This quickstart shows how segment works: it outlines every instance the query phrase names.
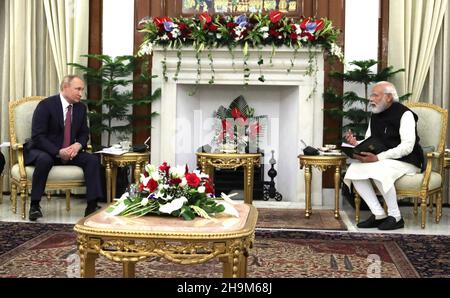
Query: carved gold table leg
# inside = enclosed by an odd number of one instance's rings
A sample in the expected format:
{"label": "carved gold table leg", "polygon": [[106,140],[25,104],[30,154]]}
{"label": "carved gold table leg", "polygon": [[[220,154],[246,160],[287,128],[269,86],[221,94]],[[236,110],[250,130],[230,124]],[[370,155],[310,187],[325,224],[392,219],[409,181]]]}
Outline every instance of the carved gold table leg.
{"label": "carved gold table leg", "polygon": [[26,217],[26,205],[28,193],[28,191],[26,187],[26,185],[22,185],[21,195],[22,213],[22,219],[25,219]]}
{"label": "carved gold table leg", "polygon": [[135,276],[135,262],[128,261],[124,261],[123,264],[123,277],[126,278],[134,278]]}
{"label": "carved gold table leg", "polygon": [[306,218],[310,218],[311,212],[311,166],[309,165],[305,165],[305,196],[306,194],[305,201],[305,216]]}
{"label": "carved gold table leg", "polygon": [[141,170],[141,164],[140,162],[136,162],[134,173],[134,179],[135,183],[138,182],[139,182]]}
{"label": "carved gold table leg", "polygon": [[111,201],[112,196],[111,191],[111,163],[108,161],[106,161],[106,178],[107,198],[107,202],[110,203]]}
{"label": "carved gold table leg", "polygon": [[84,252],[80,253],[80,274],[82,278],[94,278],[96,274],[95,269],[95,261],[98,256],[97,253],[93,253],[84,251]]}
{"label": "carved gold table leg", "polygon": [[117,172],[117,165],[112,165],[111,170],[112,173],[111,178],[111,191],[112,199],[115,199],[116,197],[116,190]]}
{"label": "carved gold table leg", "polygon": [[340,166],[336,166],[335,169],[334,181],[335,191],[335,207],[334,216],[337,220],[338,219],[340,218],[339,209],[339,196],[340,182],[341,170]]}
{"label": "carved gold table leg", "polygon": [[226,256],[224,257],[220,257],[219,259],[220,261],[223,265],[223,277],[226,278],[230,278],[232,277],[233,259],[231,256]]}
{"label": "carved gold table leg", "polygon": [[252,159],[248,159],[246,163],[245,169],[244,180],[244,195],[245,193],[244,202],[247,204],[252,204],[253,198],[253,190],[254,170],[253,163]]}

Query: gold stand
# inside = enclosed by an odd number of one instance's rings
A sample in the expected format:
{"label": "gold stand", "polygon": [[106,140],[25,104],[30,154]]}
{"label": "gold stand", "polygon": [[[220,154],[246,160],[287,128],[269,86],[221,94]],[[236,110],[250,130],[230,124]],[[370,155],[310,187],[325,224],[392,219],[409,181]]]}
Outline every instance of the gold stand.
{"label": "gold stand", "polygon": [[141,169],[145,167],[145,164],[149,162],[150,152],[139,153],[137,152],[131,152],[121,155],[103,154],[103,159],[106,171],[107,202],[110,203],[113,198],[115,198],[116,192],[116,187],[117,167],[123,167],[128,165],[132,165],[135,167],[134,172],[134,181],[138,182],[140,178]]}
{"label": "gold stand", "polygon": [[341,168],[345,166],[346,156],[342,155],[330,156],[332,155],[324,156],[319,156],[321,155],[313,156],[299,155],[300,169],[305,168],[305,217],[308,218],[312,215],[311,200],[311,191],[312,169],[313,166],[321,171],[325,171],[333,166],[335,169],[334,179],[335,193],[335,205],[334,216],[336,219],[340,219],[339,210],[339,192],[340,186]]}
{"label": "gold stand", "polygon": [[244,154],[234,153],[230,154],[218,153],[197,153],[197,163],[201,165],[202,171],[207,174],[208,174],[212,181],[214,180],[214,168],[225,169],[235,169],[241,166],[245,167],[244,168],[244,200],[246,204],[252,204],[253,198],[253,190],[254,170],[254,166],[260,166],[261,153],[253,154]]}

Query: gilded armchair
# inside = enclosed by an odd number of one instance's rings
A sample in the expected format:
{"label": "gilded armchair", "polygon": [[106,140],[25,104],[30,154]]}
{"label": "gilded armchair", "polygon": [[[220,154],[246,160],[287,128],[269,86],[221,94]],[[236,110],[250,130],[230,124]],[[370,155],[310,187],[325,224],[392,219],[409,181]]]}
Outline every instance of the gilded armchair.
{"label": "gilded armchair", "polygon": [[[424,103],[408,103],[404,104],[420,117],[417,123],[417,131],[420,138],[420,143],[425,152],[428,147],[429,151],[426,155],[426,168],[424,172],[413,175],[404,175],[395,182],[396,191],[398,197],[407,197],[414,198],[414,214],[418,215],[418,201],[420,198],[421,216],[421,227],[425,229],[427,208],[427,204],[430,204],[430,211],[433,207],[433,201],[436,201],[436,209],[435,220],[437,224],[442,216],[442,199],[443,195],[445,146],[447,133],[448,117],[448,111],[432,104]],[[360,217],[360,206],[361,200],[359,194],[355,192],[356,223]]]}
{"label": "gilded armchair", "polygon": [[[29,191],[32,187],[32,178],[34,170],[34,166],[25,166],[23,153],[25,141],[31,137],[32,116],[37,105],[44,97],[38,96],[33,97],[27,97],[9,102],[9,109],[10,139],[11,144],[10,149],[10,175],[11,191],[12,209],[15,214],[17,211],[17,192],[19,191],[21,199],[22,209],[22,218],[25,219],[26,215],[26,205]],[[85,186],[83,169],[73,165],[54,165],[51,170],[48,177],[46,187],[46,191],[53,190],[65,190],[66,200],[66,210],[70,212],[70,201],[71,189]]]}

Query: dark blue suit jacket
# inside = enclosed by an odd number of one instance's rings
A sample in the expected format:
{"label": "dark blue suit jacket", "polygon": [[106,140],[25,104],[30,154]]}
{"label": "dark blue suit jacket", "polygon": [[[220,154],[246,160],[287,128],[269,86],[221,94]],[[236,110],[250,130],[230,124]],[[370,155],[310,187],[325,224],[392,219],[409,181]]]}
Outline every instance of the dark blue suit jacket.
{"label": "dark blue suit jacket", "polygon": [[[59,94],[42,100],[37,106],[34,112],[32,122],[32,136],[30,141],[26,144],[25,148],[26,152],[25,157],[26,164],[33,162],[38,154],[34,154],[33,149],[36,149],[47,152],[50,156],[57,157],[64,141],[64,122],[62,104]],[[79,142],[85,150],[89,138],[89,129],[87,125],[87,107],[82,103],[75,103],[72,110],[71,143]]]}

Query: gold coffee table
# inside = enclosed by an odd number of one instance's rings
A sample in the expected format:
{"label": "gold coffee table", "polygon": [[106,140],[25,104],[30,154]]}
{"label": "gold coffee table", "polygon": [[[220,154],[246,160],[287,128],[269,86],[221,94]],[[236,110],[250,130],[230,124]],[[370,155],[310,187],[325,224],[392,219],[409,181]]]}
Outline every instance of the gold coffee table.
{"label": "gold coffee table", "polygon": [[77,245],[80,258],[80,269],[81,277],[95,277],[95,259],[101,255],[112,261],[121,262],[123,266],[123,277],[135,277],[135,264],[150,257],[159,256],[173,263],[187,265],[200,264],[218,257],[223,264],[223,277],[246,277],[248,251],[253,246],[255,229],[258,213],[254,206],[246,204],[237,204],[235,206],[239,213],[239,218],[220,214],[211,219],[196,218],[191,221],[185,221],[181,218],[157,216],[145,216],[138,218],[130,218],[110,215],[103,209],[79,221],[74,228],[77,235]]}
{"label": "gold coffee table", "polygon": [[129,152],[121,155],[115,155],[103,153],[103,160],[105,165],[106,175],[107,201],[109,204],[114,197],[115,199],[116,191],[116,187],[117,167],[123,167],[129,165],[135,165],[134,178],[135,182],[138,182],[140,178],[141,168],[144,168],[146,163],[150,162],[149,161],[150,152],[145,152],[141,153],[135,152]]}
{"label": "gold coffee table", "polygon": [[339,212],[339,192],[340,186],[341,168],[345,166],[347,157],[344,155],[328,155],[324,156],[320,155],[314,156],[299,155],[298,157],[300,162],[300,170],[304,167],[305,173],[305,215],[308,219],[312,213],[311,202],[311,184],[312,172],[311,170],[313,166],[321,171],[325,171],[329,168],[334,167],[335,169],[334,181],[335,191],[335,205],[334,216],[337,220],[340,217]]}
{"label": "gold coffee table", "polygon": [[197,153],[197,162],[201,167],[203,172],[208,174],[212,181],[214,178],[214,168],[225,169],[235,169],[241,166],[244,166],[244,202],[252,205],[253,197],[254,166],[260,166],[261,153],[254,153],[246,154],[234,153],[227,154],[221,153]]}

